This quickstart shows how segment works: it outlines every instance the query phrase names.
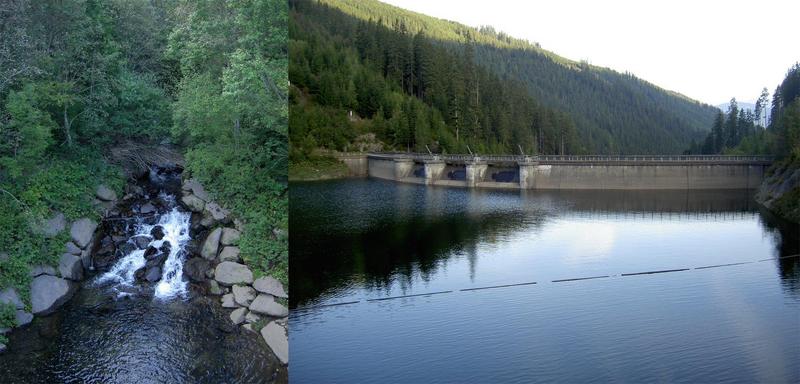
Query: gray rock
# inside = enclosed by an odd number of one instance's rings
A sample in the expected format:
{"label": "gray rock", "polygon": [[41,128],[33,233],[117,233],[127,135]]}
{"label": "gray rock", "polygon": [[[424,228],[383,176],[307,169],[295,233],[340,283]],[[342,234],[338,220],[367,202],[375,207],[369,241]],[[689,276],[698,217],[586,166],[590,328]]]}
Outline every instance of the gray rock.
{"label": "gray rock", "polygon": [[240,249],[235,246],[225,246],[219,254],[218,258],[220,262],[228,261],[237,262],[239,261]]}
{"label": "gray rock", "polygon": [[266,294],[259,294],[249,307],[250,311],[260,314],[276,317],[283,317],[288,316],[288,309],[275,301],[273,296]]}
{"label": "gray rock", "polygon": [[215,270],[215,279],[221,284],[227,286],[238,284],[245,284],[250,285],[253,281],[253,275],[247,266],[240,264],[226,261],[218,264]]}
{"label": "gray rock", "polygon": [[67,280],[53,276],[47,275],[41,275],[33,279],[31,286],[31,301],[32,313],[35,315],[44,315],[49,314],[69,300],[74,293],[77,286],[76,284]]}
{"label": "gray rock", "polygon": [[223,228],[221,237],[220,241],[222,245],[233,245],[237,243],[239,239],[241,234],[238,230],[231,228]]}
{"label": "gray rock", "polygon": [[204,227],[209,228],[215,225],[217,223],[216,222],[210,213],[206,211],[202,211],[202,216],[200,220],[200,225]]}
{"label": "gray rock", "polygon": [[212,279],[214,278],[214,269],[208,269],[207,271],[206,269],[205,275],[207,278]]}
{"label": "gray rock", "polygon": [[156,212],[156,209],[150,202],[146,203],[140,207],[139,212],[142,214],[148,214]]}
{"label": "gray rock", "polygon": [[52,218],[44,221],[39,224],[34,226],[33,231],[35,233],[41,234],[48,238],[54,237],[63,231],[66,227],[67,223],[65,217],[62,212],[57,212]]}
{"label": "gray rock", "polygon": [[85,249],[92,239],[94,232],[97,227],[97,223],[90,219],[86,218],[82,218],[73,223],[70,230],[71,238],[76,245],[82,249]]}
{"label": "gray rock", "polygon": [[42,275],[50,275],[55,276],[57,272],[56,271],[52,266],[44,265],[37,265],[39,266],[34,266],[31,268],[30,275],[32,277],[36,277]]}
{"label": "gray rock", "polygon": [[96,194],[97,198],[103,201],[113,201],[117,200],[116,193],[107,186],[101,184],[97,187]]}
{"label": "gray rock", "polygon": [[7,346],[4,344],[0,343],[0,354],[4,353],[7,349]]}
{"label": "gray rock", "polygon": [[245,320],[245,316],[247,312],[247,308],[239,308],[235,310],[230,314],[230,318],[233,323],[233,324],[238,325],[244,322]]}
{"label": "gray rock", "polygon": [[182,189],[186,191],[190,191],[200,199],[206,202],[210,200],[210,196],[208,194],[204,189],[204,188],[200,183],[193,179],[189,179],[184,182]]}
{"label": "gray rock", "polygon": [[157,266],[155,266],[148,269],[147,270],[145,275],[145,279],[150,282],[152,283],[160,280],[161,278],[161,268]]}
{"label": "gray rock", "polygon": [[221,300],[222,306],[222,307],[227,308],[236,308],[237,306],[235,302],[233,294],[231,293],[232,294],[227,294],[223,295]]}
{"label": "gray rock", "polygon": [[80,255],[82,250],[74,243],[70,241],[65,244],[65,246],[66,252],[75,255]]}
{"label": "gray rock", "polygon": [[243,325],[242,324],[242,328],[248,331],[254,332],[253,327],[251,323],[248,323]]}
{"label": "gray rock", "polygon": [[205,211],[212,215],[214,220],[219,221],[225,221],[230,213],[229,211],[221,207],[215,202],[211,202],[206,204]]}
{"label": "gray rock", "polygon": [[83,250],[80,256],[82,266],[87,270],[93,268],[92,264],[92,260],[91,253],[89,248]]}
{"label": "gray rock", "polygon": [[256,291],[249,286],[235,285],[232,288],[232,294],[233,292],[235,302],[239,305],[247,308],[256,297]]}
{"label": "gray rock", "polygon": [[24,326],[28,324],[32,321],[34,316],[30,313],[23,310],[17,310],[15,315],[16,319],[17,327],[19,327]]}
{"label": "gray rock", "polygon": [[208,293],[211,295],[217,296],[222,294],[223,292],[218,283],[216,280],[211,280],[208,282],[209,286]]}
{"label": "gray rock", "polygon": [[132,242],[135,244],[138,249],[146,249],[151,241],[153,241],[151,237],[147,235],[138,235],[131,238]]}
{"label": "gray rock", "polygon": [[258,292],[269,294],[276,297],[284,298],[288,298],[283,286],[279,281],[269,276],[265,276],[255,280],[252,285]]}
{"label": "gray rock", "polygon": [[257,314],[251,311],[247,313],[247,314],[245,317],[245,322],[250,323],[254,323],[262,319],[261,318],[258,314]]}
{"label": "gray rock", "polygon": [[16,309],[24,309],[24,304],[13,287],[9,287],[0,292],[0,303],[6,304],[10,304],[14,305]]}
{"label": "gray rock", "polygon": [[181,202],[186,206],[186,208],[193,212],[202,212],[205,206],[205,202],[196,196],[194,195],[186,195],[181,198]]}
{"label": "gray rock", "polygon": [[205,272],[209,267],[209,262],[204,259],[195,257],[190,259],[185,262],[183,270],[184,275],[192,281],[195,282],[201,282],[206,280]]}
{"label": "gray rock", "polygon": [[217,255],[219,247],[219,241],[222,232],[220,228],[216,228],[207,236],[205,240],[201,249],[201,256],[207,260],[214,260]]}
{"label": "gray rock", "polygon": [[81,258],[77,256],[71,254],[65,253],[60,257],[59,262],[59,266],[58,268],[61,276],[64,278],[76,281],[83,279],[83,267]]}
{"label": "gray rock", "polygon": [[261,334],[265,341],[276,356],[283,364],[288,364],[289,360],[289,346],[287,332],[285,328],[273,322],[271,322],[261,329]]}

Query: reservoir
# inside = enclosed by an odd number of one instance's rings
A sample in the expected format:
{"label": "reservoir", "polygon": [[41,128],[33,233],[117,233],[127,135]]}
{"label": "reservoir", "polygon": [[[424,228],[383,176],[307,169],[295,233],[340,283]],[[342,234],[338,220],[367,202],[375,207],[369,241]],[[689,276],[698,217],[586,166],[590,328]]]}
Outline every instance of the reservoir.
{"label": "reservoir", "polygon": [[291,380],[298,382],[580,382],[592,381],[741,382],[799,382],[800,376],[800,266],[798,228],[761,211],[748,190],[569,191],[497,190],[436,187],[373,179],[368,178],[291,184],[290,217],[291,229]]}

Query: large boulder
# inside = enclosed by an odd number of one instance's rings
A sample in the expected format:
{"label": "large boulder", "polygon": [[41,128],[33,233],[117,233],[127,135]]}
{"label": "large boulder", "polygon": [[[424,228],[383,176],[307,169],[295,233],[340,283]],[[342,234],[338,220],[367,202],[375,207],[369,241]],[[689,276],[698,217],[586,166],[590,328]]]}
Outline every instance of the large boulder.
{"label": "large boulder", "polygon": [[225,246],[219,254],[218,258],[220,262],[228,261],[237,262],[239,261],[240,249],[235,246]]}
{"label": "large boulder", "polygon": [[51,275],[55,276],[57,272],[56,271],[52,266],[44,265],[31,266],[30,277],[36,277],[44,274]]}
{"label": "large boulder", "polygon": [[212,279],[213,280],[209,280],[208,285],[208,294],[216,296],[222,295],[224,293],[220,287],[217,281]]}
{"label": "large boulder", "polygon": [[277,297],[284,298],[288,298],[283,286],[279,281],[269,276],[265,276],[255,280],[252,285],[259,292],[268,294]]}
{"label": "large boulder", "polygon": [[32,313],[36,315],[45,315],[51,313],[71,298],[75,291],[77,284],[68,280],[48,275],[41,275],[33,279],[31,286],[31,303]]}
{"label": "large boulder", "polygon": [[200,183],[193,179],[190,179],[185,181],[182,186],[182,190],[190,192],[196,196],[200,199],[204,201],[209,201],[210,197],[203,187]]}
{"label": "large boulder", "polygon": [[250,311],[260,314],[276,317],[283,317],[288,316],[289,313],[286,307],[276,302],[273,296],[266,294],[259,294],[249,307]]}
{"label": "large boulder", "polygon": [[183,269],[183,274],[189,279],[194,282],[201,282],[206,280],[205,273],[209,266],[209,262],[204,259],[195,257],[190,259],[185,262]]}
{"label": "large boulder", "polygon": [[96,192],[96,196],[99,200],[106,201],[113,201],[117,200],[116,193],[108,187],[104,185],[98,185]]}
{"label": "large boulder", "polygon": [[71,241],[65,244],[65,248],[66,252],[75,255],[80,255],[82,250],[76,244]]}
{"label": "large boulder", "polygon": [[223,285],[228,286],[239,284],[251,284],[253,281],[253,274],[247,266],[240,264],[226,261],[218,264],[215,270],[215,280]]}
{"label": "large boulder", "polygon": [[164,227],[160,225],[156,225],[151,229],[150,234],[155,240],[161,240],[165,237]]}
{"label": "large boulder", "polygon": [[15,314],[16,322],[16,326],[19,327],[29,324],[33,319],[33,314],[30,313],[23,310],[17,310]]}
{"label": "large boulder", "polygon": [[155,266],[148,268],[145,273],[144,279],[152,283],[159,281],[161,278],[162,272],[160,267],[158,266]]}
{"label": "large boulder", "polygon": [[249,286],[235,285],[232,288],[232,292],[234,296],[234,301],[239,305],[247,308],[256,297],[256,291]]}
{"label": "large boulder", "polygon": [[219,242],[222,232],[221,228],[216,228],[207,236],[205,240],[201,249],[201,256],[207,260],[214,260],[217,255],[219,247]]}
{"label": "large boulder", "polygon": [[181,201],[184,205],[188,209],[193,212],[202,212],[205,206],[205,202],[201,199],[194,195],[190,195],[182,196]]}
{"label": "large boulder", "polygon": [[276,356],[283,364],[288,364],[289,360],[289,346],[287,332],[285,328],[273,321],[268,324],[260,332],[265,341]]}
{"label": "large boulder", "polygon": [[72,280],[77,281],[83,279],[83,264],[81,258],[77,256],[67,253],[63,253],[59,260],[59,264],[58,268],[60,273],[63,278]]}
{"label": "large boulder", "polygon": [[91,241],[95,230],[97,227],[97,223],[90,219],[86,218],[82,218],[73,223],[70,230],[70,234],[73,241],[76,245],[82,249],[86,248]]}
{"label": "large boulder", "polygon": [[13,287],[9,287],[0,292],[0,303],[6,304],[10,304],[14,305],[16,309],[24,309],[24,304],[20,298],[16,291]]}
{"label": "large boulder", "polygon": [[131,241],[135,244],[138,249],[146,249],[152,240],[151,236],[145,235],[138,235],[131,238]]}
{"label": "large boulder", "polygon": [[237,243],[239,239],[241,234],[238,230],[231,228],[223,228],[221,237],[220,241],[222,245],[233,245]]}
{"label": "large boulder", "polygon": [[155,213],[156,209],[154,205],[149,202],[148,202],[146,203],[140,207],[139,212],[142,214],[148,214]]}
{"label": "large boulder", "polygon": [[237,308],[230,314],[230,318],[233,323],[233,324],[238,325],[244,322],[245,321],[245,317],[247,313],[247,308]]}
{"label": "large boulder", "polygon": [[221,207],[215,202],[210,202],[205,205],[205,211],[211,215],[214,220],[219,221],[225,221],[230,213],[229,211]]}
{"label": "large boulder", "polygon": [[235,302],[234,297],[232,293],[230,293],[222,296],[221,303],[222,307],[225,308],[236,308],[237,306]]}

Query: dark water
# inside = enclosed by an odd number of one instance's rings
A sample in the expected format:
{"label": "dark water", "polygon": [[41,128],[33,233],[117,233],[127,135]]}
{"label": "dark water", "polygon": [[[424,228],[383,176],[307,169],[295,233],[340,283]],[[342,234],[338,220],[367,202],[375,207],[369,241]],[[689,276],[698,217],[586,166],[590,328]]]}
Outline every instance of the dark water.
{"label": "dark water", "polygon": [[[291,185],[291,333],[291,382],[632,382],[655,381],[678,382],[800,382],[800,270],[798,229],[759,211],[749,191],[555,192],[482,191],[416,186],[373,180],[349,180]],[[560,281],[588,277],[597,279]],[[637,274],[669,270],[673,272]]]}
{"label": "dark water", "polygon": [[[104,231],[123,231],[127,237],[141,232],[149,224],[164,223],[165,239],[172,242],[172,250],[181,249],[165,261],[161,282],[152,284],[135,280],[132,273],[141,266],[130,267],[130,278],[125,279],[124,260],[131,258],[135,251],[122,255],[86,280],[73,298],[62,308],[50,316],[36,318],[32,324],[9,334],[9,350],[0,356],[0,383],[256,383],[287,382],[287,373],[259,335],[232,325],[228,317],[229,310],[221,308],[218,297],[204,296],[202,286],[190,284],[179,270],[170,272],[170,264],[180,269],[184,257],[183,244],[175,239],[189,232],[188,221],[181,222],[180,217],[189,217],[174,201],[180,187],[178,174],[151,174],[151,182],[144,183],[150,198],[124,204],[119,216],[103,224]],[[158,215],[138,215],[126,210],[149,201],[158,208]],[[95,256],[95,266],[101,261]]]}

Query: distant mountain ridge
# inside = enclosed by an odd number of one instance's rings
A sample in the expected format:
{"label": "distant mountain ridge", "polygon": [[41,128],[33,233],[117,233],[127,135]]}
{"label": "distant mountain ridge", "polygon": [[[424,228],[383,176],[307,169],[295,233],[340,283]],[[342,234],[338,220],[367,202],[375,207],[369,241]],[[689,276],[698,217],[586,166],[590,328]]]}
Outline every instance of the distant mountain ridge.
{"label": "distant mountain ridge", "polygon": [[574,121],[579,135],[584,145],[584,152],[610,154],[631,154],[680,153],[694,140],[703,138],[713,123],[718,108],[691,99],[679,93],[661,88],[630,74],[567,59],[523,39],[517,39],[488,27],[478,29],[451,21],[443,20],[406,10],[373,0],[318,0],[318,2],[338,9],[359,19],[378,21],[388,28],[402,28],[410,34],[421,32],[441,44],[459,51],[465,42],[471,42],[475,48],[474,62],[503,78],[520,83],[542,104],[569,114]]}

